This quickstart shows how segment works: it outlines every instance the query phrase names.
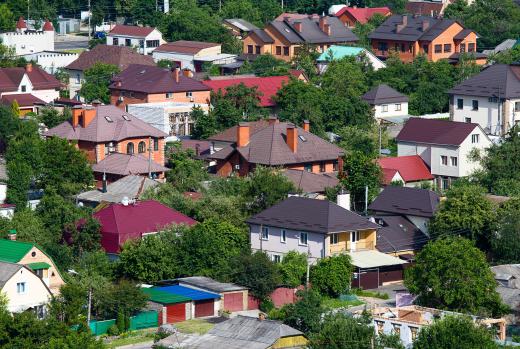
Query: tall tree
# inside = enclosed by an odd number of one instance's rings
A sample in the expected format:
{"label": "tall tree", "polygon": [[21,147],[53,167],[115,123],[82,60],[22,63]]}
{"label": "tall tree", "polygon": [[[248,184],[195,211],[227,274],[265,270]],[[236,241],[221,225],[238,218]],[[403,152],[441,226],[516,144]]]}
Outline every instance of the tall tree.
{"label": "tall tree", "polygon": [[180,141],[172,145],[169,145],[168,150],[168,165],[171,169],[167,174],[167,179],[177,190],[182,192],[187,191],[196,191],[201,189],[202,183],[203,181],[208,179],[208,174],[205,168],[204,162],[195,158],[195,152],[190,149],[183,150]]}
{"label": "tall tree", "polygon": [[284,323],[297,329],[305,333],[318,333],[322,325],[322,317],[326,309],[322,305],[322,297],[318,292],[312,289],[305,289],[297,292],[298,299],[297,303],[285,305],[284,310],[286,314]]}
{"label": "tall tree", "polygon": [[511,264],[520,263],[520,198],[515,197],[503,204],[498,210],[497,217],[498,217],[497,230],[493,235],[491,239],[491,244],[493,255],[493,260],[498,263],[505,264]]}
{"label": "tall tree", "polygon": [[248,252],[243,254],[236,259],[233,267],[232,280],[238,284],[248,287],[251,294],[261,300],[267,299],[273,290],[279,285],[281,280],[277,267],[270,259],[268,255],[261,251],[257,251],[252,254]]}
{"label": "tall tree", "polygon": [[[358,150],[357,150],[344,157],[344,167],[345,177],[341,180],[346,189],[350,192],[353,198],[353,203],[356,210],[360,211],[364,209],[366,199],[369,203],[379,192],[381,177],[381,169],[375,162],[373,157],[365,154]],[[368,198],[366,198],[366,188],[368,188]]]}
{"label": "tall tree", "polygon": [[214,113],[210,112],[204,112],[200,107],[194,107],[192,111],[191,116],[194,121],[194,127],[191,136],[195,139],[205,139],[215,134],[217,130],[217,122]]}
{"label": "tall tree", "polygon": [[343,254],[320,259],[317,264],[312,267],[310,271],[310,278],[312,286],[323,295],[326,295],[332,297],[336,297],[343,293],[347,293],[350,288],[351,280],[354,269],[352,265],[350,256],[346,254]]}
{"label": "tall tree", "polygon": [[119,73],[119,68],[115,65],[98,62],[84,72],[85,80],[81,88],[80,93],[85,99],[86,101],[91,102],[97,99],[106,104],[110,104],[110,93],[109,86],[112,78]]}
{"label": "tall tree", "polygon": [[308,263],[306,254],[295,251],[289,251],[283,258],[280,264],[278,265],[280,272],[282,280],[282,284],[291,287],[297,287],[305,283],[305,277]]}

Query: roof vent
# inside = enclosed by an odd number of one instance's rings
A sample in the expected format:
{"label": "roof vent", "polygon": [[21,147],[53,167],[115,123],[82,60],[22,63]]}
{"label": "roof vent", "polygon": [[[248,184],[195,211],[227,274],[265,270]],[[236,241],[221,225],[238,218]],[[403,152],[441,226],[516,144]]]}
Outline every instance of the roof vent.
{"label": "roof vent", "polygon": [[114,121],[109,117],[111,116],[106,116],[103,118],[105,118],[107,122],[111,123]]}
{"label": "roof vent", "polygon": [[131,121],[131,119],[127,116],[129,115],[123,114],[122,116],[125,121]]}
{"label": "roof vent", "polygon": [[123,206],[128,206],[130,201],[128,197],[127,198],[126,196],[122,198],[121,202]]}

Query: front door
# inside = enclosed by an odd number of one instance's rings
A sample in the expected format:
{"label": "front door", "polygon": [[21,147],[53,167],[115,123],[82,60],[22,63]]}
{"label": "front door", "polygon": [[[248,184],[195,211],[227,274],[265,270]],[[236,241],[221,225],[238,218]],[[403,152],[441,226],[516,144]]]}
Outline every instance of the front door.
{"label": "front door", "polygon": [[356,251],[356,244],[359,239],[359,233],[358,231],[354,231],[350,233],[350,239],[351,237],[350,246],[350,250],[352,251]]}

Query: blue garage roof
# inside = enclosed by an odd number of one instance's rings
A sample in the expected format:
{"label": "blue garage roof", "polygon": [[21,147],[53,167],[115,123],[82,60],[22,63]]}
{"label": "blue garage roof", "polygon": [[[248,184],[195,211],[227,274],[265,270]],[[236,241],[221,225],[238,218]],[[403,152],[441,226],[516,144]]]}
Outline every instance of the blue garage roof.
{"label": "blue garage roof", "polygon": [[220,298],[220,295],[218,294],[198,290],[183,286],[177,285],[172,286],[158,287],[157,290],[161,291],[182,296],[190,298],[195,301],[200,300],[215,299]]}

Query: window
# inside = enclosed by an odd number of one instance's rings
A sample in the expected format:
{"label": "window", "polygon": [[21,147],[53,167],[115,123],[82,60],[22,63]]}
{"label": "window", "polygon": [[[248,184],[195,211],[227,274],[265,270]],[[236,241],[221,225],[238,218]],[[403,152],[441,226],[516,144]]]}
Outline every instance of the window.
{"label": "window", "polygon": [[406,52],[406,46],[403,42],[403,44],[401,44],[401,52]]}
{"label": "window", "polygon": [[395,111],[401,111],[401,104],[400,103],[396,103],[395,106]]}
{"label": "window", "polygon": [[442,154],[441,159],[441,164],[447,166],[448,164],[448,158],[447,156],[443,156]]}
{"label": "window", "polygon": [[339,234],[331,234],[330,237],[330,244],[333,245],[338,244],[339,242]]}
{"label": "window", "polygon": [[383,105],[381,106],[382,110],[382,112],[388,112],[388,105],[384,104],[386,105]]}
{"label": "window", "polygon": [[319,169],[321,173],[322,172],[325,172],[326,167],[324,162],[321,162],[320,165]]}
{"label": "window", "polygon": [[312,164],[305,164],[304,166],[304,170],[308,172],[312,172]]}
{"label": "window", "polygon": [[81,80],[80,75],[78,72],[76,75],[76,82],[77,84],[81,83]]}
{"label": "window", "polygon": [[261,46],[257,45],[255,47],[255,54],[261,54]]}
{"label": "window", "polygon": [[145,153],[146,151],[146,145],[144,141],[140,141],[142,142],[139,142],[138,147],[138,153]]}
{"label": "window", "polygon": [[37,276],[41,278],[43,278],[44,273],[44,269],[38,269],[34,271]]}
{"label": "window", "polygon": [[281,232],[280,239],[282,243],[286,243],[286,231],[285,229],[281,229]]}
{"label": "window", "polygon": [[411,333],[411,337],[412,341],[415,341],[417,337],[418,332],[418,328],[417,327],[413,327],[409,326],[410,331]]}
{"label": "window", "polygon": [[158,40],[147,40],[146,43],[146,47],[150,48],[159,47],[160,45],[160,41]]}
{"label": "window", "polygon": [[479,142],[479,134],[472,134],[472,144],[480,143]]}
{"label": "window", "polygon": [[289,56],[289,47],[284,46],[283,48],[283,52],[284,56]]}
{"label": "window", "polygon": [[192,91],[187,91],[186,94],[186,98],[192,98],[193,96],[193,95]]}
{"label": "window", "polygon": [[468,46],[468,52],[474,52],[475,50],[475,43],[469,43]]}
{"label": "window", "polygon": [[338,165],[338,161],[334,161],[333,164],[333,171],[338,171],[339,166]]}
{"label": "window", "polygon": [[423,49],[424,53],[428,54],[429,50],[429,46],[427,45],[423,45]]}
{"label": "window", "polygon": [[131,46],[131,39],[125,39],[125,46]]}
{"label": "window", "polygon": [[444,52],[446,53],[450,53],[451,51],[451,49],[452,45],[450,44],[444,44]]}
{"label": "window", "polygon": [[449,187],[449,179],[447,178],[442,178],[442,182],[441,185],[443,190],[447,190]]}
{"label": "window", "polygon": [[144,42],[145,44],[144,40],[139,40],[139,46],[140,48],[144,48]]}
{"label": "window", "polygon": [[478,100],[472,100],[472,109],[473,111],[477,111],[479,109],[479,105]]}
{"label": "window", "polygon": [[248,54],[252,54],[254,53],[253,49],[253,45],[248,45],[247,48],[247,52]]}
{"label": "window", "polygon": [[301,245],[305,245],[305,247],[308,243],[308,236],[307,232],[300,232],[299,243]]}
{"label": "window", "polygon": [[127,145],[127,154],[134,154],[134,144],[131,142],[130,141]]}
{"label": "window", "polygon": [[465,122],[467,123],[471,123],[472,120],[470,119],[472,118],[466,117],[465,118]]}
{"label": "window", "polygon": [[378,50],[384,52],[388,50],[388,46],[386,42],[379,42],[378,46]]}
{"label": "window", "polygon": [[394,48],[395,51],[398,52],[399,52],[399,44],[397,43],[395,43]]}
{"label": "window", "polygon": [[26,85],[22,85],[21,88],[21,92],[26,92],[27,90],[27,89]]}
{"label": "window", "polygon": [[457,99],[457,109],[461,110],[462,108],[463,110],[463,100],[464,99],[461,98]]}
{"label": "window", "polygon": [[154,139],[154,151],[158,151],[159,149],[159,139],[155,138],[157,139]]}
{"label": "window", "polygon": [[515,102],[515,104],[514,108],[515,112],[519,112],[520,110],[520,102]]}
{"label": "window", "polygon": [[438,44],[434,46],[434,52],[437,53],[442,53],[442,45],[440,44]]}
{"label": "window", "polygon": [[281,261],[281,256],[279,255],[272,255],[272,259],[274,263],[280,263]]}
{"label": "window", "polygon": [[262,227],[261,238],[263,240],[268,240],[269,236],[269,228],[267,227]]}
{"label": "window", "polygon": [[460,52],[463,53],[466,51],[466,45],[467,44],[463,43],[461,44],[460,45]]}
{"label": "window", "polygon": [[275,53],[276,51],[276,55],[280,55],[282,54],[282,50],[281,46],[276,46],[275,51],[276,49]]}
{"label": "window", "polygon": [[400,335],[400,332],[401,326],[402,325],[393,323],[392,325],[393,329],[393,331],[396,335]]}
{"label": "window", "polygon": [[359,233],[358,231],[354,231],[350,233],[351,241],[351,242],[355,242],[359,241]]}
{"label": "window", "polygon": [[20,294],[24,294],[26,291],[26,283],[24,282],[19,282],[21,283],[17,283],[17,293]]}
{"label": "window", "polygon": [[166,93],[165,97],[167,98],[165,99],[169,99],[173,98],[173,93],[172,92],[168,92],[169,93]]}
{"label": "window", "polygon": [[118,46],[119,44],[118,38],[113,38],[113,45]]}
{"label": "window", "polygon": [[488,100],[489,103],[498,103],[498,97],[489,97]]}
{"label": "window", "polygon": [[451,166],[456,167],[458,166],[458,158],[456,157],[450,157],[451,161]]}
{"label": "window", "polygon": [[36,253],[34,250],[31,254],[32,257],[36,257]]}

